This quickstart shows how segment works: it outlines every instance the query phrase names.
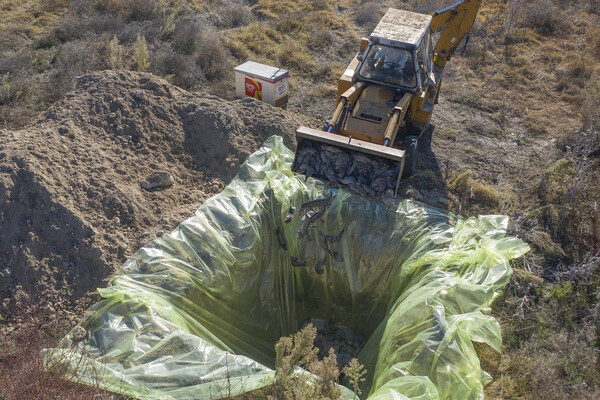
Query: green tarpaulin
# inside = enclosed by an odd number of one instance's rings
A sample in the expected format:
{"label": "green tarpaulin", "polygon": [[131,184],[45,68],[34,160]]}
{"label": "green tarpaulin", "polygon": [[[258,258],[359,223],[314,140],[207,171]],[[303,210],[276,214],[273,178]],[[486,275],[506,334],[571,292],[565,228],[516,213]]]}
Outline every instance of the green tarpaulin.
{"label": "green tarpaulin", "polygon": [[[499,351],[501,347],[500,327],[488,309],[512,275],[509,260],[525,253],[529,247],[516,238],[505,237],[506,216],[483,216],[466,220],[406,199],[392,209],[380,201],[371,201],[317,181],[290,173],[293,156],[278,137],[272,137],[242,165],[236,178],[222,192],[204,203],[196,213],[173,231],[139,249],[122,267],[122,273],[113,278],[109,287],[99,290],[104,299],[89,309],[81,323],[57,348],[46,350],[47,362],[70,366],[71,379],[143,399],[214,399],[238,394],[269,384],[274,376],[274,343],[282,336],[294,333],[306,318],[324,318],[350,328],[369,339],[358,357],[369,371],[362,395],[371,399],[480,399],[489,376],[482,370],[472,342],[484,342]],[[298,209],[303,202],[332,196],[324,216],[313,224],[303,239],[297,239],[302,220],[298,215],[289,223],[283,223],[291,203]],[[339,241],[329,243],[330,253],[319,242],[319,231],[330,236],[343,231]],[[325,272],[318,275],[313,267],[326,257]],[[306,263],[305,267],[291,266],[291,255]],[[285,241],[285,247],[277,237],[278,227]],[[85,340],[74,340],[83,333],[85,328]],[[353,398],[348,389],[343,395]]]}

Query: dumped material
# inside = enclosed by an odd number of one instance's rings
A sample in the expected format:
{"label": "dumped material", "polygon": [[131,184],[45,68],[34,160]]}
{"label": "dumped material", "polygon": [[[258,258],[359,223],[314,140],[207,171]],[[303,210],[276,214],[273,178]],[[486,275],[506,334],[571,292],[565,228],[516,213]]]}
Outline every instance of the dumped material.
{"label": "dumped material", "polygon": [[[193,216],[170,233],[149,243],[129,258],[110,287],[99,290],[104,299],[88,311],[80,325],[88,334],[80,343],[67,336],[59,348],[46,351],[47,361],[72,365],[72,379],[142,399],[214,399],[245,392],[268,384],[274,378],[274,344],[280,337],[297,331],[307,318],[329,319],[368,339],[358,356],[369,372],[363,391],[371,399],[421,398],[434,399],[480,399],[489,376],[482,371],[472,341],[483,342],[500,351],[501,342],[499,325],[489,314],[489,306],[512,275],[508,261],[529,250],[519,239],[505,237],[507,217],[487,216],[465,220],[405,200],[395,208],[325,186],[322,181],[296,176],[289,171],[293,156],[283,145],[280,137],[273,137],[241,167],[235,180],[220,194],[206,201]],[[284,223],[289,210],[311,200],[331,197],[331,202],[301,240],[296,237],[302,222],[296,214],[288,224]],[[327,242],[333,257],[317,242],[318,233],[340,239]],[[292,266],[292,257],[314,267],[327,257],[318,269]],[[287,250],[280,245],[277,229],[281,231]]]}
{"label": "dumped material", "polygon": [[305,141],[300,144],[297,154],[296,167],[295,171],[308,177],[323,179],[335,184],[340,183],[344,185],[360,195],[372,198],[380,197],[388,191],[394,192],[400,170],[397,162],[359,152],[347,151],[337,147],[316,142]]}

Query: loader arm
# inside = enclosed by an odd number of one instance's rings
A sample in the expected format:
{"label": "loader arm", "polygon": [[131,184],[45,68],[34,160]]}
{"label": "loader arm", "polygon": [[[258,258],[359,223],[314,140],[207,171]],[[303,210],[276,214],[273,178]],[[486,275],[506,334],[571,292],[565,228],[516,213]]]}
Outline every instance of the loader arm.
{"label": "loader arm", "polygon": [[437,31],[444,26],[444,28],[434,50],[434,64],[442,70],[445,66],[446,62],[453,55],[459,44],[472,27],[478,12],[482,0],[462,0],[447,8],[433,13],[430,27],[432,33]]}

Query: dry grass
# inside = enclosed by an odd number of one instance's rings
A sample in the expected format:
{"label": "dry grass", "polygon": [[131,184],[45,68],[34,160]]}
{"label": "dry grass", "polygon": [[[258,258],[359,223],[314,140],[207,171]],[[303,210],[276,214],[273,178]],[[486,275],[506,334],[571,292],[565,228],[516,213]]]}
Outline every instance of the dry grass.
{"label": "dry grass", "polygon": [[53,311],[49,311],[48,306],[41,306],[29,305],[28,310],[13,316],[13,324],[8,325],[7,321],[0,320],[0,399],[28,399],[49,400],[62,399],[85,400],[91,399],[106,400],[127,400],[127,397],[118,395],[93,387],[76,384],[63,378],[68,372],[66,367],[58,360],[44,360],[41,351],[46,348],[55,346],[66,333],[71,325],[68,320],[55,316]]}
{"label": "dry grass", "polygon": [[474,202],[490,209],[499,206],[505,197],[494,187],[481,183],[478,179],[477,174],[470,170],[455,175],[449,182],[449,189],[457,195],[464,207]]}

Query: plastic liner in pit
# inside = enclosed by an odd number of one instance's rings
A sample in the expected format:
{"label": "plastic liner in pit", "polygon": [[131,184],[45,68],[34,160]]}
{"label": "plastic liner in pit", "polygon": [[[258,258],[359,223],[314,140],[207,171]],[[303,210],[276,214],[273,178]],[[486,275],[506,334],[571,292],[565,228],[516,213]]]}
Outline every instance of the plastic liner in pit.
{"label": "plastic liner in pit", "polygon": [[[290,169],[293,156],[279,137],[271,137],[240,169],[235,179],[219,194],[206,201],[193,216],[179,225],[174,231],[145,245],[129,258],[107,288],[98,289],[103,299],[88,310],[80,323],[56,348],[45,350],[46,365],[68,366],[71,379],[133,397],[147,399],[213,399],[236,395],[271,383],[274,377],[274,344],[280,337],[295,332],[307,318],[328,319],[368,339],[358,356],[368,370],[368,378],[362,389],[367,399],[483,399],[483,386],[491,378],[482,370],[472,342],[482,342],[499,351],[502,345],[499,325],[490,313],[490,306],[511,277],[509,260],[524,254],[529,247],[518,239],[505,236],[506,216],[482,216],[465,220],[406,199],[394,207],[329,187],[319,180],[293,174]],[[306,228],[307,234],[297,238],[303,222],[298,214],[285,223],[290,207],[298,210],[303,202],[331,198],[321,217]],[[318,240],[319,232],[326,236],[342,235],[325,249]],[[305,266],[292,266],[293,257]],[[354,398],[349,390],[343,391],[345,398]]]}

